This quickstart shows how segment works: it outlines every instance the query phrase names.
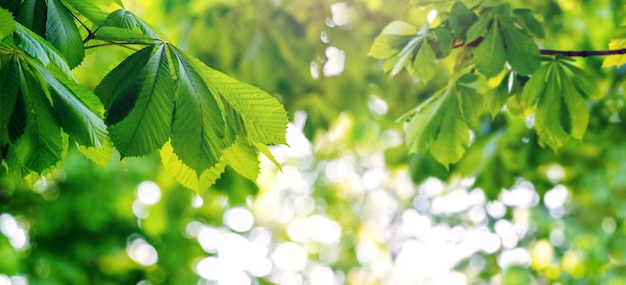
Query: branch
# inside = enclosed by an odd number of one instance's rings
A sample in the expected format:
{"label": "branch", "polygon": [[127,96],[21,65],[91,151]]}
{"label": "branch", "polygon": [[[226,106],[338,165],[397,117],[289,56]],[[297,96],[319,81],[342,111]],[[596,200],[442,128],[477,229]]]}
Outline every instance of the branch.
{"label": "branch", "polygon": [[129,46],[130,45],[151,45],[148,43],[143,43],[123,42],[106,42],[106,43],[90,45],[91,46],[85,46],[85,49],[89,49],[101,47],[110,46],[120,46],[136,51],[138,50],[134,48]]}
{"label": "branch", "polygon": [[547,50],[541,49],[539,54],[546,55],[561,55],[571,57],[577,57],[598,56],[615,55],[622,54],[626,54],[626,48],[621,49],[613,50],[584,51],[571,51],[551,50]]}
{"label": "branch", "polygon": [[[588,51],[584,50],[580,51],[572,51],[556,50],[540,49],[540,55],[560,55],[570,57],[578,57],[597,56],[618,55],[622,54],[626,54],[626,47],[621,49],[611,50],[596,50]],[[468,43],[454,40],[452,48],[458,48],[464,46],[475,47],[479,45],[483,41],[483,37],[480,37],[475,40]]]}

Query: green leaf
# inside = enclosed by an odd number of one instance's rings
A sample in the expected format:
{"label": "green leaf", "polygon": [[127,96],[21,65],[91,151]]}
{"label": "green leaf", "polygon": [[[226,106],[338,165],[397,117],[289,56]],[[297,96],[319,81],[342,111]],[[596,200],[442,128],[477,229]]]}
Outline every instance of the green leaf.
{"label": "green leaf", "polygon": [[106,127],[102,119],[102,107],[96,96],[82,85],[62,77],[57,77],[41,66],[36,66],[48,85],[54,107],[54,112],[64,131],[69,134],[71,139],[75,140],[79,145],[101,147],[107,136]]}
{"label": "green leaf", "polygon": [[103,10],[99,8],[90,1],[78,0],[61,0],[65,3],[75,9],[93,23],[99,26],[104,26],[106,23],[107,15]]}
{"label": "green leaf", "polygon": [[483,98],[477,91],[474,85],[465,84],[461,84],[458,79],[455,89],[457,95],[457,99],[460,103],[460,105],[463,116],[467,122],[478,126],[480,116],[483,111]]}
{"label": "green leaf", "polygon": [[494,20],[493,24],[489,30],[486,37],[484,39],[476,48],[474,52],[474,60],[476,68],[484,75],[489,78],[499,74],[502,70],[507,59],[501,35],[500,34],[498,20]]}
{"label": "green leaf", "polygon": [[402,21],[393,21],[385,27],[381,33],[381,35],[395,35],[410,36],[414,36],[417,32],[417,31],[416,27],[412,25]]}
{"label": "green leaf", "polygon": [[[125,117],[135,103],[137,91],[139,87],[140,73],[149,61],[154,45],[151,45],[129,56],[105,76],[95,89],[94,93],[98,95],[104,106],[107,111],[107,121],[112,117]],[[126,112],[116,110],[120,108],[126,110]],[[121,118],[112,121],[117,122],[121,120]]]}
{"label": "green leaf", "polygon": [[172,114],[174,107],[174,83],[171,77],[165,45],[157,45],[147,63],[140,73],[137,82],[137,101],[128,114],[120,121],[109,127],[110,136],[115,146],[123,157],[146,155],[160,148],[169,138],[171,131]]}
{"label": "green leaf", "polygon": [[18,62],[19,84],[25,105],[27,117],[25,133],[15,144],[12,152],[18,156],[18,161],[30,169],[40,173],[54,165],[60,160],[63,149],[63,142],[60,129],[52,113],[52,106],[44,90],[44,82],[31,68],[25,60],[21,59]]}
{"label": "green leaf", "polygon": [[282,168],[280,164],[276,159],[272,153],[269,149],[267,145],[259,143],[257,143],[253,144],[256,146],[260,153],[261,153],[267,157],[281,172],[282,170]]}
{"label": "green leaf", "polygon": [[449,21],[453,32],[455,36],[461,40],[465,40],[467,31],[478,19],[477,15],[475,14],[460,1],[456,1],[453,5],[450,11]]}
{"label": "green leaf", "polygon": [[122,28],[127,29],[133,29],[137,27],[137,22],[135,16],[131,12],[127,10],[122,8],[117,10],[113,12],[108,15],[106,21],[106,25],[114,27]]}
{"label": "green leaf", "polygon": [[192,61],[201,73],[205,82],[214,94],[219,94],[239,115],[243,121],[245,129],[245,134],[248,141],[252,143],[275,144],[286,144],[285,132],[288,121],[287,114],[283,107],[276,99],[266,92],[258,88],[236,80],[222,73],[210,68],[198,60],[192,58]]}
{"label": "green leaf", "polygon": [[46,25],[46,37],[65,57],[70,67],[74,67],[81,63],[85,55],[85,51],[80,33],[69,10],[58,0],[48,0],[48,9]]}
{"label": "green leaf", "polygon": [[439,133],[437,135],[436,139],[430,149],[430,152],[439,163],[448,168],[449,164],[458,162],[462,157],[466,150],[470,142],[469,128],[468,127],[466,121],[461,114],[462,111],[456,94],[452,94],[447,99],[443,108],[443,114],[441,114],[441,120]]}
{"label": "green leaf", "polygon": [[133,14],[137,22],[142,33],[152,38],[164,38],[164,36],[159,33],[155,32],[153,28],[151,27],[140,18]]}
{"label": "green leaf", "polygon": [[107,136],[101,142],[101,146],[97,147],[88,147],[83,145],[77,144],[77,147],[80,153],[82,153],[86,157],[97,165],[106,170],[108,164],[111,159],[113,152],[113,146],[111,142]]}
{"label": "green leaf", "polygon": [[413,69],[415,73],[425,84],[431,79],[435,76],[436,70],[435,59],[435,55],[430,45],[426,42],[422,41],[421,47],[419,49],[413,63]]}
{"label": "green leaf", "polygon": [[538,134],[542,142],[546,144],[555,151],[564,145],[569,138],[569,136],[564,129],[561,120],[562,99],[560,93],[559,83],[560,79],[553,68],[548,76],[548,80],[545,88],[540,96],[537,106],[535,118],[535,126]]}
{"label": "green leaf", "polygon": [[215,165],[204,171],[198,176],[195,171],[190,168],[179,159],[174,152],[174,150],[170,142],[168,141],[163,146],[160,151],[161,159],[164,167],[170,175],[172,175],[177,182],[190,189],[191,189],[197,193],[202,193],[210,188],[221,175],[224,171],[226,166],[225,162],[221,160]]}
{"label": "green leaf", "polygon": [[46,40],[18,23],[16,26],[17,30],[15,35],[15,39],[17,46],[24,50],[29,55],[39,60],[47,67],[52,63],[57,68],[71,78],[73,78],[73,75],[64,56],[53,46]]}
{"label": "green leaf", "polygon": [[547,84],[549,80],[549,72],[552,67],[553,66],[549,64],[545,64],[538,69],[529,80],[524,87],[522,95],[522,101],[520,102],[526,114],[530,114],[532,111],[539,97],[543,94]]}
{"label": "green leaf", "polygon": [[538,69],[540,65],[540,56],[539,49],[531,37],[515,26],[513,22],[509,21],[505,21],[500,28],[506,47],[506,55],[511,68],[521,75],[530,75]]}
{"label": "green leaf", "polygon": [[438,134],[442,117],[440,112],[445,109],[444,106],[449,93],[445,90],[442,90],[431,97],[419,106],[408,122],[405,126],[406,138],[406,143],[411,152],[420,153],[428,150]]}
{"label": "green leaf", "polygon": [[158,40],[145,35],[135,30],[131,30],[123,28],[115,27],[105,26],[101,27],[96,31],[95,36],[97,40],[112,41],[116,41],[144,43],[154,43]]}
{"label": "green leaf", "polygon": [[574,85],[571,79],[577,79],[575,78],[566,78],[563,70],[561,70],[563,81],[561,94],[562,94],[565,104],[568,110],[569,117],[567,118],[570,122],[570,127],[568,131],[572,138],[579,140],[581,140],[586,130],[589,120],[590,115],[586,102],[578,91],[573,87]]}
{"label": "green leaf", "polygon": [[[617,49],[621,49],[626,47],[626,26],[621,26],[614,31],[611,37],[611,41],[609,43],[609,49],[613,50]],[[618,67],[626,63],[626,54],[619,54],[615,55],[610,55],[605,57],[603,62],[602,67],[608,67],[613,65]]]}
{"label": "green leaf", "polygon": [[452,45],[453,39],[451,34],[449,30],[442,28],[438,28],[429,31],[428,38],[427,42],[430,44],[432,49],[435,54],[436,58],[443,58],[447,56],[451,53],[452,49]]}
{"label": "green leaf", "polygon": [[0,148],[4,148],[10,141],[9,127],[11,118],[17,101],[19,88],[19,84],[15,84],[19,81],[19,76],[16,56],[10,55],[8,56],[3,56],[0,60],[0,86],[4,86],[0,90],[0,107],[2,111],[0,113]]}
{"label": "green leaf", "polygon": [[483,99],[484,105],[484,109],[488,111],[494,119],[498,113],[502,110],[503,106],[507,103],[508,95],[508,84],[510,77],[510,73],[504,76],[498,86],[490,90],[484,94]]}
{"label": "green leaf", "polygon": [[12,15],[8,10],[0,8],[0,40],[4,39],[4,38],[13,33],[16,31],[16,27]]}
{"label": "green leaf", "polygon": [[183,52],[174,48],[169,48],[177,71],[176,99],[172,126],[171,143],[177,156],[194,171],[200,173],[216,164],[219,160],[223,148],[225,148],[223,141],[225,136],[225,124],[216,101],[195,66]]}
{"label": "green leaf", "polygon": [[537,20],[534,16],[532,10],[528,9],[514,9],[513,12],[516,22],[527,31],[536,37],[541,39],[545,37],[545,35],[543,27]]}
{"label": "green leaf", "polygon": [[467,38],[466,42],[470,43],[473,42],[483,35],[486,31],[488,26],[492,19],[492,17],[487,17],[483,16],[468,29],[467,34]]}
{"label": "green leaf", "polygon": [[259,155],[257,148],[251,145],[243,137],[239,136],[235,139],[235,143],[226,149],[223,154],[224,161],[238,173],[244,177],[255,182],[260,172],[258,155]]}
{"label": "green leaf", "polygon": [[24,0],[21,4],[18,11],[16,15],[16,20],[26,27],[33,31],[39,35],[43,36],[45,35],[46,23],[47,16],[46,15],[47,11],[46,2],[45,0]]}
{"label": "green leaf", "polygon": [[400,50],[404,46],[410,41],[413,36],[397,35],[379,35],[375,40],[367,55],[377,59],[386,59],[392,56]]}

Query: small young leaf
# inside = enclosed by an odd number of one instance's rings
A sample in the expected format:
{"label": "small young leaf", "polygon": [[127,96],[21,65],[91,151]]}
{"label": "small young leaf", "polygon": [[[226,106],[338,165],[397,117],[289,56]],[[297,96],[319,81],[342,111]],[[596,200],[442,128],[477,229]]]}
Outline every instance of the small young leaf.
{"label": "small young leaf", "polygon": [[517,23],[521,26],[527,31],[536,37],[541,39],[545,37],[545,35],[543,27],[537,20],[534,16],[532,10],[526,9],[514,9],[513,12]]}
{"label": "small young leaf", "polygon": [[468,8],[460,1],[456,1],[451,8],[450,13],[449,19],[452,29],[452,31],[456,37],[462,40],[465,40],[467,31],[478,19],[477,15]]}
{"label": "small young leaf", "polygon": [[16,27],[12,15],[8,10],[0,8],[0,40],[4,39],[6,37],[16,31]]}
{"label": "small young leaf", "polygon": [[170,73],[170,68],[165,45],[157,45],[147,63],[139,75],[137,83],[138,87],[137,101],[126,117],[109,127],[110,136],[115,146],[123,157],[147,155],[161,147],[170,137],[171,129],[172,114],[174,107],[174,83]]}
{"label": "small young leaf", "polygon": [[425,84],[431,79],[435,76],[436,70],[435,59],[435,55],[430,45],[426,41],[422,41],[422,43],[415,57],[413,64],[413,69],[415,73]]}
{"label": "small young leaf", "polygon": [[506,55],[511,68],[521,75],[530,75],[538,69],[540,65],[540,55],[538,46],[532,39],[532,38],[515,26],[515,24],[509,21],[505,21],[500,28],[506,47]]}
{"label": "small young leaf", "polygon": [[137,22],[135,16],[131,12],[127,10],[122,8],[117,10],[113,12],[108,15],[106,21],[106,25],[109,26],[127,29],[133,29],[137,27]]}
{"label": "small young leaf", "polygon": [[493,24],[489,30],[487,35],[474,51],[474,60],[476,67],[481,73],[487,77],[493,77],[501,72],[507,59],[502,38],[500,34],[498,20],[494,20]]}
{"label": "small young leaf", "polygon": [[85,51],[81,36],[72,16],[66,7],[58,0],[48,0],[48,9],[46,25],[46,37],[65,57],[70,67],[74,67],[81,63],[85,55]]}

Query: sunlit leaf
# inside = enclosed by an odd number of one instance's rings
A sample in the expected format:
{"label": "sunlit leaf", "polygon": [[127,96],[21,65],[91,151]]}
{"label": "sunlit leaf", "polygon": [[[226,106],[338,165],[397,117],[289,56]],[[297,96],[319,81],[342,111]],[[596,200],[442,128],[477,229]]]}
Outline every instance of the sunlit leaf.
{"label": "sunlit leaf", "polygon": [[413,64],[413,69],[415,73],[420,79],[426,83],[434,77],[436,72],[435,59],[435,55],[430,45],[426,42],[422,42],[421,46],[418,51],[415,57]]}
{"label": "sunlit leaf", "polygon": [[127,29],[133,29],[137,27],[137,22],[135,16],[129,11],[125,9],[118,9],[108,15],[106,21],[106,25],[114,27],[122,28]]}
{"label": "sunlit leaf", "polygon": [[226,163],[242,176],[252,181],[256,181],[260,171],[258,155],[259,155],[257,148],[251,145],[242,136],[238,136],[234,144],[233,144],[224,151],[223,158]]}
{"label": "sunlit leaf", "polygon": [[91,1],[77,0],[62,0],[62,1],[78,11],[90,21],[98,26],[102,26],[106,24],[107,14],[101,9],[95,5]]}
{"label": "sunlit leaf", "polygon": [[18,46],[31,56],[41,61],[46,66],[52,63],[69,77],[73,78],[73,75],[64,56],[53,46],[46,40],[19,24],[17,24],[17,30],[15,34],[15,41]]}
{"label": "sunlit leaf", "polygon": [[0,40],[4,39],[7,36],[11,34],[16,31],[16,27],[12,15],[8,10],[0,8]]}
{"label": "sunlit leaf", "polygon": [[511,68],[521,75],[530,75],[538,69],[540,64],[540,58],[539,49],[537,45],[530,36],[529,36],[521,30],[510,21],[504,21],[500,29],[506,48],[506,55]]}
{"label": "sunlit leaf", "polygon": [[200,173],[216,164],[219,160],[223,148],[225,148],[223,141],[225,136],[225,124],[216,101],[193,63],[179,50],[171,48],[170,51],[174,59],[174,63],[177,68],[176,100],[172,124],[171,144],[178,157],[193,170]]}
{"label": "sunlit leaf", "polygon": [[205,170],[199,175],[180,160],[175,154],[170,142],[168,141],[163,146],[160,151],[161,160],[164,166],[177,182],[188,188],[193,190],[198,193],[202,193],[212,186],[225,170],[226,163],[220,160],[217,164],[206,170]]}
{"label": "sunlit leaf", "polygon": [[474,61],[477,69],[484,75],[488,77],[492,77],[498,74],[503,68],[507,58],[499,27],[499,21],[495,20],[492,25],[483,41],[477,47],[474,52]]}
{"label": "sunlit leaf", "polygon": [[477,15],[475,14],[460,1],[456,1],[453,5],[450,11],[450,16],[449,20],[452,28],[452,32],[461,40],[465,40],[467,31],[478,19]]}

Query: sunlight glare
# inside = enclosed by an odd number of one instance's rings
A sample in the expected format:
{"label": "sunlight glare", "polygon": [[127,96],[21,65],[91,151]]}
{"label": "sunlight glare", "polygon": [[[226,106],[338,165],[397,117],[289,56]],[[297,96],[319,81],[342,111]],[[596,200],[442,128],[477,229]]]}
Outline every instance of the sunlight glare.
{"label": "sunlight glare", "polygon": [[307,263],[308,255],[305,249],[298,244],[293,242],[287,242],[278,244],[275,250],[272,255],[272,259],[273,259],[276,267],[284,271],[293,272],[300,271],[304,269]]}
{"label": "sunlight glare", "polygon": [[254,225],[254,217],[248,208],[236,207],[235,208],[231,208],[227,210],[224,214],[223,219],[224,224],[233,230],[237,232],[246,232],[252,229]]}
{"label": "sunlight glare", "polygon": [[140,202],[146,205],[150,206],[155,204],[160,201],[161,195],[161,191],[158,185],[151,181],[143,181],[138,185],[137,190],[137,196]]}
{"label": "sunlight glare", "polygon": [[127,253],[130,258],[141,265],[146,266],[150,266],[156,264],[158,260],[158,254],[155,248],[151,245],[141,238],[137,238],[132,241],[127,247]]}

